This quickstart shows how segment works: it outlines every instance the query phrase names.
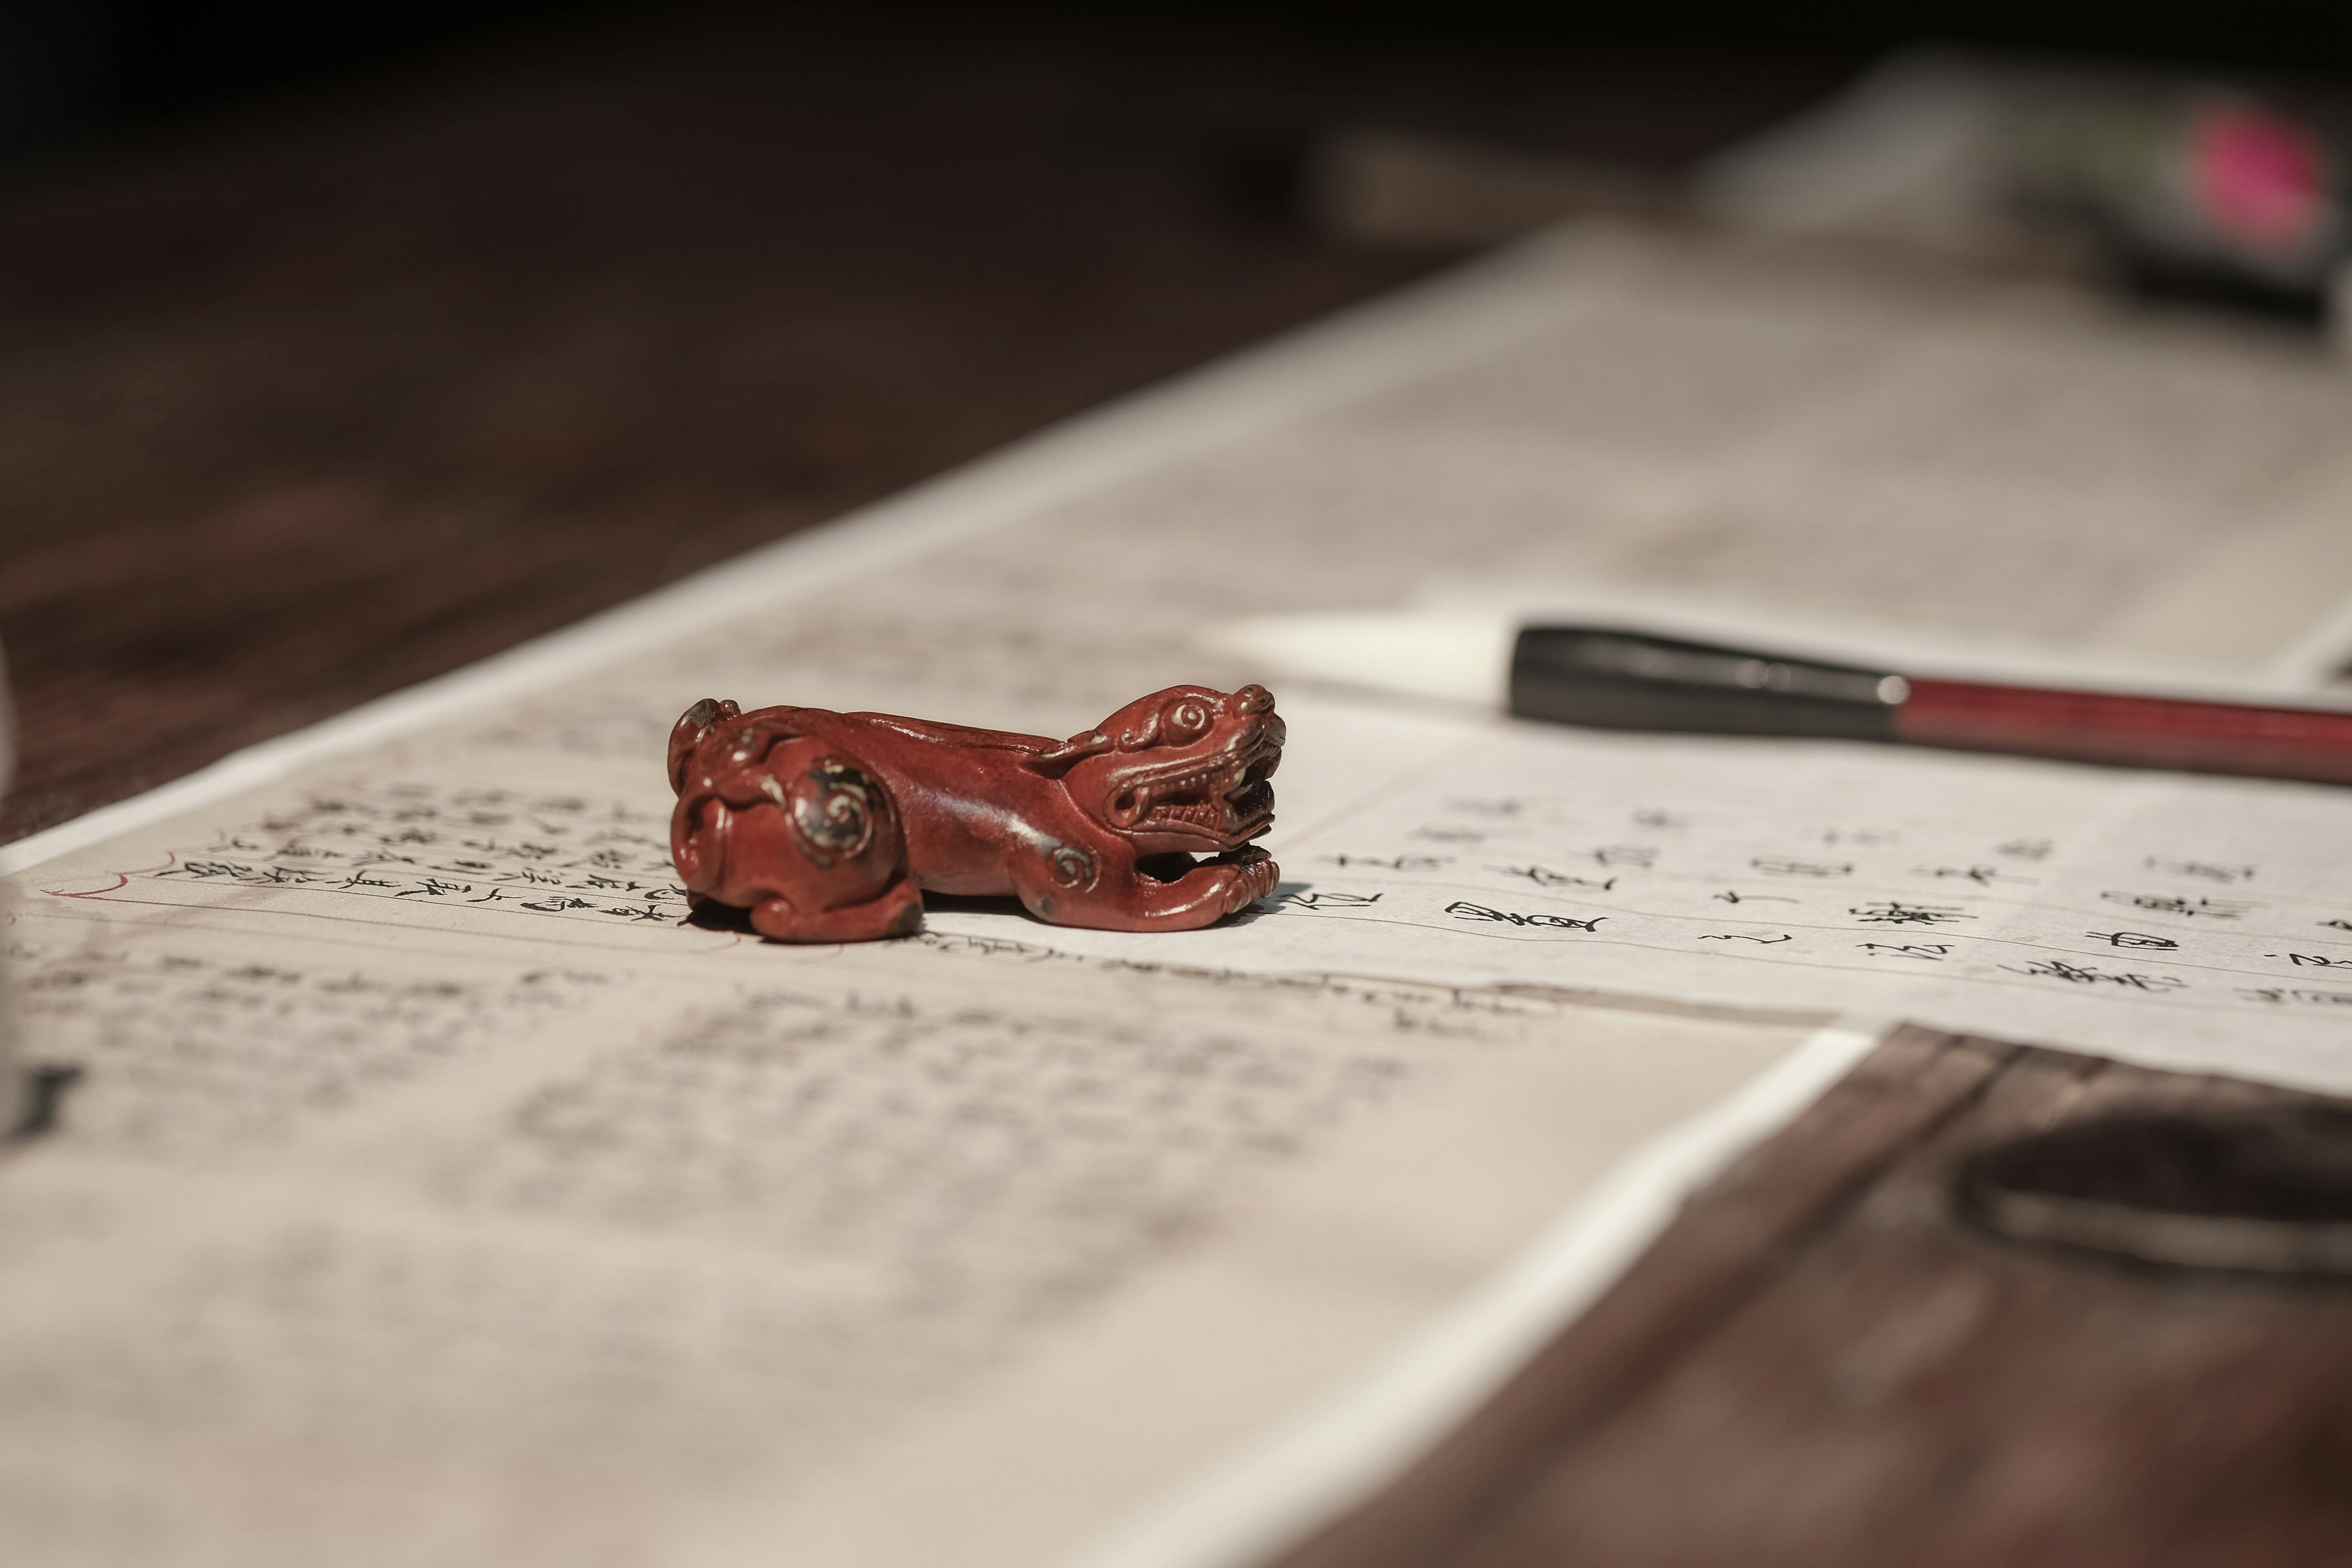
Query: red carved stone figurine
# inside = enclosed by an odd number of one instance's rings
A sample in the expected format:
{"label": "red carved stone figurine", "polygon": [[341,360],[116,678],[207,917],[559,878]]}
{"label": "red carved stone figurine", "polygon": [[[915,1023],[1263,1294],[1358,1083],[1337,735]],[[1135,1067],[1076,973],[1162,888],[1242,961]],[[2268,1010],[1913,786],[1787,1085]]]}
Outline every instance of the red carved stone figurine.
{"label": "red carved stone figurine", "polygon": [[1279,870],[1252,841],[1272,826],[1274,773],[1286,733],[1270,691],[1253,684],[1231,694],[1179,685],[1132,702],[1068,742],[880,715],[775,706],[744,714],[733,701],[700,700],[679,720],[669,741],[673,858],[691,898],[748,909],[753,929],[778,941],[832,942],[908,934],[920,926],[922,889],[961,895],[1015,895],[1038,919],[1063,925],[1136,931],[1202,928],[1272,892]]}

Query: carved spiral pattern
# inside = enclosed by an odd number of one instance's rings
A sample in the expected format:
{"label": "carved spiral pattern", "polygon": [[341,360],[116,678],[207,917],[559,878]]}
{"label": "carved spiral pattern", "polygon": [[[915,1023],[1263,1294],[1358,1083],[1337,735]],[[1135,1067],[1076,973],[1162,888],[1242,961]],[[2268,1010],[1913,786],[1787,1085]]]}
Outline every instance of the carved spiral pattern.
{"label": "carved spiral pattern", "polygon": [[861,853],[872,840],[880,797],[877,787],[865,774],[841,760],[828,757],[819,760],[791,794],[788,819],[796,841],[814,862],[827,866]]}

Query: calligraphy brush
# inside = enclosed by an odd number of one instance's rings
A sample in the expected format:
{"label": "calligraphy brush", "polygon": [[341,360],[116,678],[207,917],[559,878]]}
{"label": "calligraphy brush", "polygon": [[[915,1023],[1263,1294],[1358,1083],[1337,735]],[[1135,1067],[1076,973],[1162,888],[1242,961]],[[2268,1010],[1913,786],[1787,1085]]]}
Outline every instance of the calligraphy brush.
{"label": "calligraphy brush", "polygon": [[1518,717],[1609,729],[1884,742],[2129,766],[2352,784],[2352,711],[1929,678],[1592,625],[1509,627],[1443,617],[1274,617],[1223,628],[1226,649],[1272,660],[1288,673],[1450,698],[1495,689],[1507,669],[1507,710]]}

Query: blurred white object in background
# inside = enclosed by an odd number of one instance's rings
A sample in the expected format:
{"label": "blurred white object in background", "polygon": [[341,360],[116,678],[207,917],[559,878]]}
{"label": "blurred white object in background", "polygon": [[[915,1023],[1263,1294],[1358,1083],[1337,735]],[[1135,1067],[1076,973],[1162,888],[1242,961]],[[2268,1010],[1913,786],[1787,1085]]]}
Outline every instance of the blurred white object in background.
{"label": "blurred white object in background", "polygon": [[1696,174],[1693,195],[1703,212],[1755,232],[1876,242],[1953,259],[2011,268],[2087,268],[2137,289],[2319,320],[2332,306],[2331,286],[2352,252],[2344,167],[2352,140],[2352,101],[2288,83],[2234,79],[2143,67],[2060,62],[1925,48],[1892,57],[1822,105],[1718,155]]}
{"label": "blurred white object in background", "polygon": [[1933,264],[2049,276],[2326,327],[2340,341],[2349,332],[2340,284],[2352,254],[2352,98],[2289,81],[2228,78],[2150,66],[1984,54],[1941,47],[1896,52],[1817,104],[1670,177],[1517,147],[1375,127],[1341,127],[1320,141],[1305,169],[1304,205],[1325,233],[1353,244],[1444,249],[1496,244],[1570,219],[1605,214],[1687,226],[1695,218],[1749,237],[1895,252]]}
{"label": "blurred white object in background", "polygon": [[1902,55],[1877,67],[1824,104],[1717,154],[1696,173],[1694,194],[1701,209],[1737,226],[1773,234],[1867,237],[1966,259],[2009,262],[2037,250],[2038,237],[2009,211],[2000,153],[2001,80],[1979,62],[1957,54],[1933,50]]}

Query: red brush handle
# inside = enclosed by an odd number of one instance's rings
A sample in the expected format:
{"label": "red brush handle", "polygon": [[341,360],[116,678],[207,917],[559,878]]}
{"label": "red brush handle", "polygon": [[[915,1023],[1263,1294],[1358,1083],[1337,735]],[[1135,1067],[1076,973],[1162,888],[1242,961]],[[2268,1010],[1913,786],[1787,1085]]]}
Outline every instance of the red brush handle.
{"label": "red brush handle", "polygon": [[1898,737],[1911,743],[2178,770],[2352,784],[2352,713],[2263,707],[1916,679],[1895,717]]}

